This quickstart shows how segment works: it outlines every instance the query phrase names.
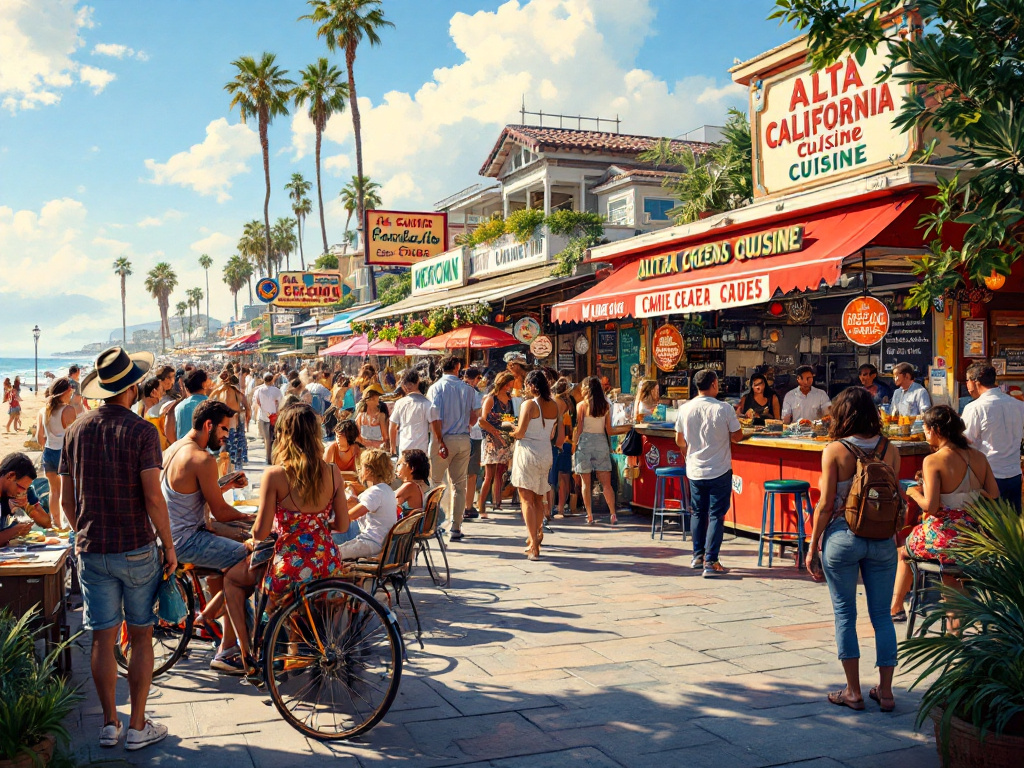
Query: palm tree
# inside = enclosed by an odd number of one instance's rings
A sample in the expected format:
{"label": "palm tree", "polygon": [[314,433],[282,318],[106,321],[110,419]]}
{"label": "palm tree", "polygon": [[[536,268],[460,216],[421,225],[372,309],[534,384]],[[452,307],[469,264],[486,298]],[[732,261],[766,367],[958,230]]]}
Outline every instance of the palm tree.
{"label": "palm tree", "polygon": [[268,274],[270,260],[268,251],[264,250],[264,240],[266,236],[266,231],[263,223],[257,220],[252,220],[244,225],[242,235],[237,246],[238,252],[263,274]]}
{"label": "palm tree", "polygon": [[357,230],[361,231],[362,212],[359,211],[360,197],[365,207],[363,211],[379,208],[382,204],[379,192],[381,186],[366,176],[353,176],[351,180],[340,192],[343,206],[347,213],[345,231],[349,231],[349,226],[352,216],[358,213]]}
{"label": "palm tree", "polygon": [[[181,340],[185,342],[185,332],[184,317],[186,309],[189,309],[190,305],[183,301],[176,304],[176,313],[179,319],[179,328],[181,335]],[[173,346],[173,335],[171,341]]]}
{"label": "palm tree", "polygon": [[[289,197],[292,202],[292,209],[298,223],[298,243],[303,272],[305,269],[302,245],[302,228],[304,217],[310,212],[306,195],[311,189],[311,183],[304,179],[302,173],[294,172],[289,183],[284,188],[289,193]],[[304,200],[307,204],[305,211],[302,210]]]}
{"label": "palm tree", "polygon": [[213,263],[213,259],[206,254],[202,254],[199,259],[199,263],[206,273],[206,315],[207,319],[206,324],[206,335],[208,338],[210,332],[209,321],[210,318],[209,313],[209,269]]}
{"label": "palm tree", "polygon": [[[364,176],[361,139],[361,123],[354,74],[354,66],[359,43],[365,38],[372,47],[381,43],[378,31],[387,27],[394,27],[393,23],[385,19],[380,0],[306,0],[312,11],[299,19],[308,19],[317,24],[317,36],[326,39],[329,50],[334,51],[340,48],[344,49],[348,79],[348,96],[352,115],[356,155],[357,175],[360,179]],[[356,209],[358,217],[357,230],[362,227],[363,214],[366,209],[364,194],[360,189]],[[375,296],[376,290],[371,271],[371,294]]]}
{"label": "palm tree", "polygon": [[234,255],[229,259],[224,268],[223,277],[223,281],[228,285],[229,289],[233,296],[235,313],[234,315],[236,322],[239,318],[237,297],[237,293],[246,285],[248,278],[252,273],[252,265],[239,255]]}
{"label": "palm tree", "polygon": [[293,96],[296,109],[309,103],[308,114],[315,128],[315,162],[318,200],[323,249],[323,254],[329,250],[326,232],[321,180],[321,148],[322,136],[328,121],[333,115],[344,111],[349,91],[348,86],[342,79],[342,73],[338,68],[330,64],[324,56],[301,71],[301,83],[295,88]]}
{"label": "palm tree", "polygon": [[186,295],[189,303],[189,309],[190,327],[192,323],[191,318],[192,315],[191,310],[194,305],[195,308],[197,321],[200,314],[200,305],[204,296],[202,288],[196,287],[186,291]]}
{"label": "palm tree", "polygon": [[269,265],[272,246],[270,236],[269,203],[271,192],[269,164],[269,149],[268,128],[274,117],[288,115],[288,106],[294,82],[287,78],[287,71],[277,66],[275,54],[264,52],[258,63],[250,56],[242,56],[231,63],[237,70],[235,78],[223,86],[232,96],[229,108],[239,107],[240,116],[243,123],[250,117],[256,117],[262,151],[265,179],[264,221],[265,227],[265,255]]}
{"label": "palm tree", "polygon": [[122,311],[123,344],[127,347],[126,322],[126,277],[132,275],[132,266],[129,260],[125,257],[119,257],[113,264],[113,268],[116,274],[120,275]]}
{"label": "palm tree", "polygon": [[303,224],[304,221],[311,211],[311,200],[307,197],[303,197],[300,201],[294,205],[293,210],[295,212],[298,225],[298,243],[302,268],[305,272],[305,266],[302,242]]}
{"label": "palm tree", "polygon": [[144,285],[147,291],[157,301],[161,319],[161,340],[162,350],[166,349],[165,339],[171,337],[168,317],[169,307],[169,297],[177,285],[178,279],[171,265],[166,262],[161,262],[148,272]]}
{"label": "palm tree", "polygon": [[286,217],[279,217],[274,224],[272,235],[274,250],[278,257],[284,255],[288,271],[290,269],[290,254],[295,250],[297,243],[295,232],[296,220]]}

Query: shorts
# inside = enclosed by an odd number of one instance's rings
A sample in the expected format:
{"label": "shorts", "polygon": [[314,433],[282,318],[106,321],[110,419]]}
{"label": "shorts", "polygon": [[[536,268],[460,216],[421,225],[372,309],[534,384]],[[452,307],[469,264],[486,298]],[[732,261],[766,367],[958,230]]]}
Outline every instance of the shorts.
{"label": "shorts", "polygon": [[471,439],[471,443],[470,456],[467,471],[467,476],[477,476],[480,474],[481,462],[481,452],[482,440]]}
{"label": "shorts", "polygon": [[56,449],[44,448],[42,455],[42,466],[45,473],[58,473],[62,453],[62,449]]}
{"label": "shorts", "polygon": [[21,406],[10,406],[9,409],[9,414],[13,415],[20,414],[21,410]]}
{"label": "shorts", "polygon": [[574,456],[573,467],[574,472],[578,474],[588,474],[593,471],[602,472],[612,470],[612,466],[609,442],[605,434],[588,433],[584,432],[580,435]]}
{"label": "shorts", "polygon": [[561,450],[558,454],[555,463],[559,474],[572,474],[573,470],[572,465],[572,444],[567,440],[563,445]]}
{"label": "shorts", "polygon": [[188,563],[194,566],[222,571],[228,570],[247,556],[248,551],[244,544],[216,534],[205,529],[200,529],[175,548],[178,561],[183,564]]}
{"label": "shorts", "polygon": [[154,542],[130,552],[101,554],[79,553],[79,577],[83,599],[83,625],[86,630],[100,631],[117,627],[125,620],[130,626],[147,627],[155,622],[154,607],[162,575],[162,558]]}

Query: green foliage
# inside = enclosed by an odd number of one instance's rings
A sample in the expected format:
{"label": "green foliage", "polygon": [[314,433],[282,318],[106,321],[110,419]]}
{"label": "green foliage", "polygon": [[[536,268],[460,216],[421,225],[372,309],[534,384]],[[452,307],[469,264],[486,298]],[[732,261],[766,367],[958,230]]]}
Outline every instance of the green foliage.
{"label": "green foliage", "polygon": [[1024,717],[1024,521],[1006,500],[981,500],[969,510],[978,527],[958,527],[959,535],[948,553],[964,567],[966,592],[942,587],[943,601],[926,617],[922,629],[927,630],[948,615],[959,624],[959,631],[912,638],[901,644],[901,656],[909,671],[919,672],[913,687],[931,681],[919,708],[918,727],[936,707],[944,710],[939,730],[943,743],[948,736],[950,721],[954,715],[973,724],[982,733],[1002,733],[1014,718]]}
{"label": "green foliage", "polygon": [[343,297],[341,301],[335,304],[330,306],[330,309],[336,312],[342,312],[356,305],[357,299],[356,294],[353,292]]}
{"label": "green foliage", "polygon": [[389,306],[408,297],[411,292],[411,270],[398,274],[386,274],[378,278],[378,299],[382,306]]}
{"label": "green foliage", "polygon": [[337,270],[339,267],[339,261],[336,255],[330,253],[326,253],[321,255],[314,261],[313,266],[315,270]]}
{"label": "green foliage", "polygon": [[[1020,202],[1024,193],[1024,65],[1020,56],[1024,45],[1024,5],[1017,0],[919,0],[916,5],[925,27],[906,36],[896,27],[883,25],[883,18],[902,4],[899,0],[880,0],[870,5],[862,0],[776,0],[776,10],[770,17],[790,22],[809,35],[814,65],[819,68],[832,63],[849,48],[862,62],[866,52],[886,42],[891,47],[885,76],[915,86],[916,92],[904,101],[894,124],[904,131],[930,129],[947,133],[952,139],[952,156],[942,159],[969,170],[941,189],[937,214],[920,222],[940,236],[942,223],[966,224],[963,248],[945,248],[933,241],[930,256],[919,265],[920,283],[911,290],[909,303],[925,313],[935,298],[966,280],[980,282],[994,270],[1007,275],[1011,264],[1024,255],[1024,213]],[[934,144],[923,151],[920,160],[934,160]],[[910,73],[892,74],[894,67],[909,63]]]}
{"label": "green foliage", "polygon": [[31,748],[50,733],[67,741],[69,735],[63,724],[65,718],[82,698],[66,679],[56,674],[56,663],[60,654],[72,639],[60,644],[40,661],[35,655],[35,638],[30,625],[39,615],[35,607],[17,620],[8,608],[1,608],[0,613],[0,759],[13,759],[20,754],[32,755]]}
{"label": "green foliage", "polygon": [[470,233],[460,238],[458,244],[467,246],[471,248],[493,241],[502,236],[506,233],[506,223],[504,218],[498,213],[494,213],[491,218],[480,224]]}
{"label": "green foliage", "polygon": [[383,339],[393,341],[398,338],[422,336],[429,338],[448,332],[464,325],[488,323],[491,313],[491,306],[484,301],[473,305],[458,307],[444,307],[435,309],[426,314],[410,314],[395,318],[373,322],[357,321],[350,323],[354,334],[366,334],[371,339]]}
{"label": "green foliage", "polygon": [[571,276],[579,265],[585,258],[586,252],[589,247],[588,240],[582,237],[570,238],[565,248],[555,256],[557,264],[552,268],[551,275],[555,277]]}
{"label": "green foliage", "polygon": [[587,249],[601,242],[604,236],[604,219],[599,214],[591,212],[579,212],[568,210],[557,210],[545,219],[545,227],[554,235],[567,236],[569,241],[564,249],[555,255],[556,265],[552,270],[552,276],[568,276],[573,274],[578,266],[585,258]]}
{"label": "green foliage", "polygon": [[524,243],[534,238],[538,228],[546,221],[542,210],[537,209],[525,208],[512,212],[505,221],[504,231],[514,236],[517,242]]}

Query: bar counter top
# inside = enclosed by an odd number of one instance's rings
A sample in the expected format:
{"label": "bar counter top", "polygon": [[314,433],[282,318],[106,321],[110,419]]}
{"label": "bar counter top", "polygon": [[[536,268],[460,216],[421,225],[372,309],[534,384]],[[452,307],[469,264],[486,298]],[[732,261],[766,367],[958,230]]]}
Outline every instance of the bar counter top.
{"label": "bar counter top", "polygon": [[[800,451],[822,452],[828,441],[775,436],[766,436],[756,435],[743,441],[743,445],[747,446]],[[911,441],[892,440],[901,456],[926,455],[932,453],[930,448],[925,441]],[[675,439],[675,433],[673,429],[643,424],[635,425],[636,431],[647,436]]]}

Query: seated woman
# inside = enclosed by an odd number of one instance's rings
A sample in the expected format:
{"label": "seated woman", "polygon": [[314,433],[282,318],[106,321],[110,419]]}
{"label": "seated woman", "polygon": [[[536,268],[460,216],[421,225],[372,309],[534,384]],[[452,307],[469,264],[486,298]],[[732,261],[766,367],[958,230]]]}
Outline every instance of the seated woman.
{"label": "seated woman", "polygon": [[[965,425],[954,409],[946,405],[930,407],[923,416],[925,438],[934,452],[924,459],[920,486],[910,486],[906,495],[920,506],[923,520],[909,535],[899,563],[891,610],[896,620],[905,620],[904,602],[912,584],[912,573],[905,557],[956,564],[946,551],[958,536],[957,525],[973,525],[973,520],[966,508],[981,497],[993,499],[999,496],[996,480],[985,455],[970,446],[964,434]],[[954,577],[943,574],[943,582],[954,588],[960,586]]]}
{"label": "seated woman", "polygon": [[403,483],[396,493],[396,501],[399,507],[399,517],[403,517],[414,510],[423,509],[426,496],[429,489],[430,464],[429,459],[424,451],[416,449],[406,449],[402,454],[396,468],[396,473]]}
{"label": "seated woman", "polygon": [[[275,432],[273,463],[262,475],[258,513],[252,530],[252,540],[257,543],[268,537],[272,530],[277,534],[273,558],[266,570],[262,587],[268,594],[270,604],[290,594],[292,586],[341,574],[341,560],[330,531],[346,531],[350,524],[341,471],[322,460],[319,418],[310,405],[298,403],[279,411]],[[248,557],[225,573],[224,593],[228,615],[236,632],[246,675],[254,672],[250,648],[245,603],[260,573],[250,569]]]}
{"label": "seated woman", "polygon": [[335,429],[336,440],[325,448],[323,456],[324,460],[335,465],[343,472],[356,472],[358,460],[365,447],[359,440],[359,430],[354,420],[346,419],[339,422]]}
{"label": "seated woman", "polygon": [[388,417],[381,404],[379,385],[372,385],[371,388],[366,389],[356,406],[355,422],[359,429],[360,440],[368,448],[382,448],[389,452],[389,436]]}
{"label": "seated woman", "polygon": [[739,417],[754,419],[754,425],[763,425],[765,419],[779,419],[781,410],[779,398],[769,386],[766,377],[758,373],[751,376],[749,390],[744,394],[736,408]]}
{"label": "seated woman", "polygon": [[369,449],[361,455],[359,465],[359,479],[367,489],[357,496],[349,490],[348,518],[359,522],[360,532],[357,537],[340,545],[339,550],[342,559],[349,560],[376,556],[381,552],[385,537],[398,520],[396,495],[390,484],[395,479],[390,457],[385,451],[378,449]]}

